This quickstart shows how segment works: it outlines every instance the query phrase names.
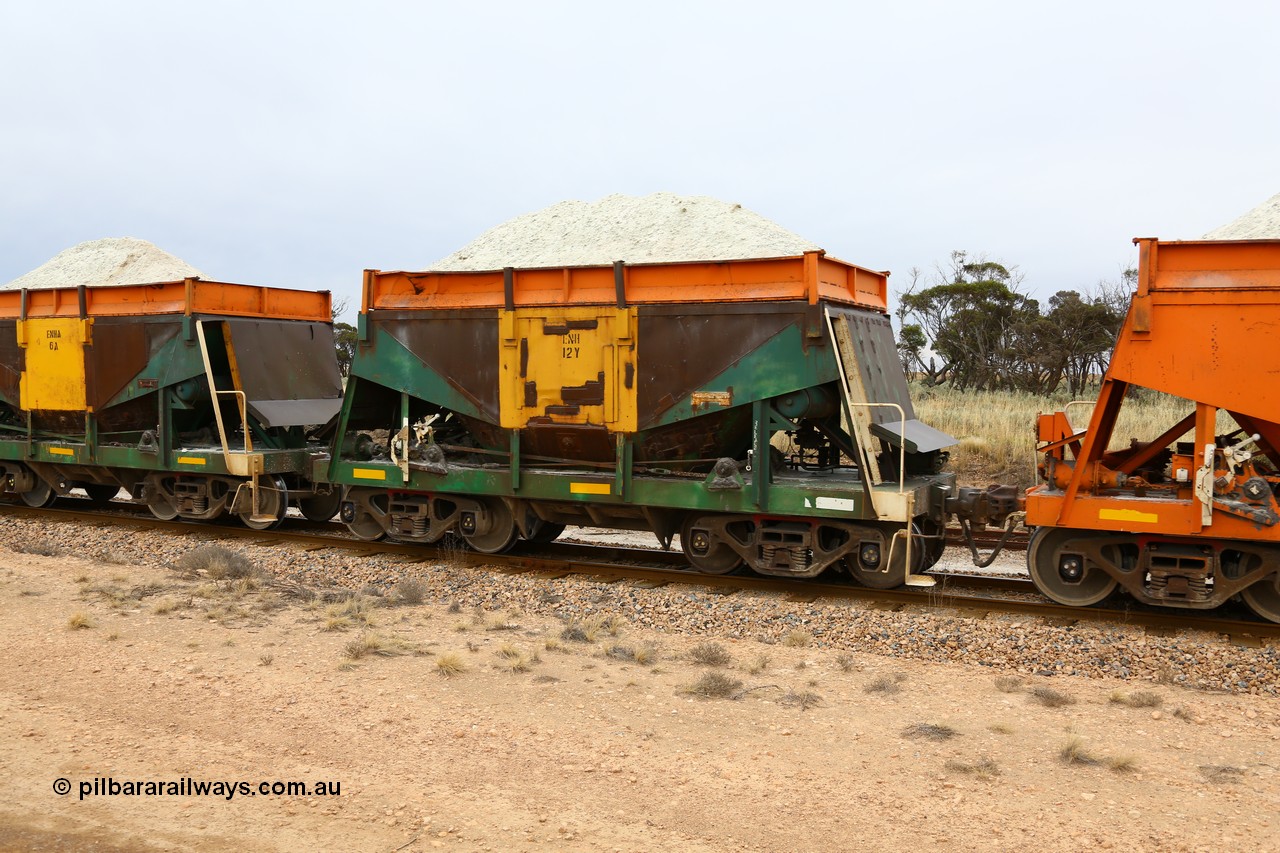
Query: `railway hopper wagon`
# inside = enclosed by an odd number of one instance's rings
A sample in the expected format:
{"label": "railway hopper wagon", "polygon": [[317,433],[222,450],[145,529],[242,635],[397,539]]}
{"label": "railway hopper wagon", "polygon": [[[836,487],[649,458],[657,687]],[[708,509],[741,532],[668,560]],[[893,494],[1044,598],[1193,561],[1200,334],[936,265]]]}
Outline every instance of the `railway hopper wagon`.
{"label": "railway hopper wagon", "polygon": [[329,294],[188,279],[147,285],[60,288],[0,292],[0,489],[35,507],[45,505],[74,488],[82,488],[94,502],[106,502],[123,488],[142,498],[158,518],[210,519],[230,513],[257,529],[276,525],[292,501],[310,518],[331,519],[341,496],[322,479],[328,446],[307,428],[331,421],[341,407],[341,386],[334,347]]}
{"label": "railway hopper wagon", "polygon": [[[1280,473],[1280,387],[1272,345],[1280,323],[1280,241],[1173,242],[1139,239],[1139,282],[1087,427],[1078,430],[1064,411],[1040,416],[1037,430],[1043,483],[1026,494],[1026,525],[1035,528],[1028,552],[1029,573],[1045,596],[1068,605],[1097,603],[1118,587],[1140,601],[1170,607],[1207,610],[1237,595],[1262,617],[1280,623]],[[1182,399],[1185,415],[1165,425],[1153,440],[1140,442],[1116,435],[1116,422],[1126,400],[1136,389],[1150,389]]]}
{"label": "railway hopper wagon", "polygon": [[913,581],[939,557],[948,498],[955,498],[953,475],[940,473],[951,438],[916,420],[886,313],[887,275],[814,253],[794,257],[707,262],[454,272],[366,272],[356,349],[328,476],[347,488],[340,517],[358,537],[433,542],[453,533],[481,552],[501,552],[519,540],[550,541],[568,525],[650,530],[666,548],[678,537],[691,566],[705,573],[727,573],[745,567],[770,576],[812,577],[830,568],[844,569],[867,585],[890,587]]}

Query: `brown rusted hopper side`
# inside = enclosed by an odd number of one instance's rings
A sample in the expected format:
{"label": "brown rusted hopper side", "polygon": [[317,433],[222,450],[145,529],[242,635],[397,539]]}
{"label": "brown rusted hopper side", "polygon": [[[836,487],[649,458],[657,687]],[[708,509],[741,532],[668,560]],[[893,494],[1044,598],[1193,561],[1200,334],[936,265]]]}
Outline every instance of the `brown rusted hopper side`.
{"label": "brown rusted hopper side", "polygon": [[[1139,282],[1088,427],[1077,433],[1064,413],[1041,416],[1038,433],[1046,483],[1027,493],[1027,524],[1038,528],[1028,555],[1030,572],[1043,592],[1066,604],[1089,604],[1100,600],[1119,585],[1141,601],[1188,608],[1213,608],[1239,593],[1261,616],[1280,622],[1280,507],[1273,492],[1280,486],[1280,362],[1272,346],[1280,327],[1280,241],[1172,242],[1140,238]],[[1187,414],[1152,441],[1112,451],[1114,427],[1128,391],[1135,387],[1149,388],[1185,399]],[[1234,422],[1227,434],[1215,435],[1219,410]]]}

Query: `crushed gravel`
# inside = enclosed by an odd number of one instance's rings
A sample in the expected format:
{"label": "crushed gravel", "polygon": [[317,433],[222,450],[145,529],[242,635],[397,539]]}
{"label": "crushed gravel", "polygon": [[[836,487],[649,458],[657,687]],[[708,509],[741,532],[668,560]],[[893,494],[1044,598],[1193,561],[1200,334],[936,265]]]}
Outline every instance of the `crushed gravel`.
{"label": "crushed gravel", "polygon": [[705,196],[684,196],[663,192],[643,196],[611,195],[594,202],[568,200],[514,218],[491,229],[457,251],[431,265],[432,270],[490,270],[508,267],[536,267],[610,264],[619,260],[629,263],[659,263],[791,256],[820,249],[817,245],[741,205]]}
{"label": "crushed gravel", "polygon": [[671,584],[654,589],[577,575],[551,579],[535,574],[505,574],[495,570],[388,555],[355,556],[340,549],[308,551],[291,544],[263,545],[230,536],[218,540],[216,529],[179,536],[106,526],[57,523],[9,517],[0,532],[0,545],[15,551],[40,549],[96,561],[157,566],[171,565],[184,553],[211,541],[244,555],[283,582],[321,590],[332,587],[382,596],[406,576],[422,581],[426,602],[488,611],[572,619],[596,614],[621,616],[636,629],[690,636],[780,642],[797,630],[812,635],[814,647],[852,650],[896,658],[963,663],[1027,675],[1076,675],[1154,681],[1194,688],[1280,696],[1280,643],[1254,648],[1233,645],[1218,635],[1194,632],[1166,638],[1133,626],[1082,624],[1059,627],[1031,617],[993,614],[986,619],[919,607],[887,612],[845,600],[794,601],[780,594],[740,592],[727,596],[696,585]]}
{"label": "crushed gravel", "polygon": [[113,286],[175,281],[191,277],[201,277],[202,273],[182,260],[164,251],[148,241],[130,237],[100,239],[82,243],[61,252],[39,267],[9,282],[5,289],[34,289],[83,285],[92,286]]}

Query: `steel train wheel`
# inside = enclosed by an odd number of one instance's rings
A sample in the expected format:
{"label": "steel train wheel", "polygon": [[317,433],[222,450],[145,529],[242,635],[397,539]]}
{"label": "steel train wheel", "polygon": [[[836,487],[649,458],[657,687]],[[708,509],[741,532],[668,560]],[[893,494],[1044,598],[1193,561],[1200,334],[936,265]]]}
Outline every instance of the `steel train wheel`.
{"label": "steel train wheel", "polygon": [[1241,591],[1240,596],[1250,608],[1259,616],[1269,621],[1280,623],[1280,572],[1276,572]]}
{"label": "steel train wheel", "polygon": [[[905,537],[896,538],[886,532],[883,548],[879,550],[880,562],[874,565],[866,565],[858,549],[841,559],[844,567],[854,579],[864,586],[874,589],[893,589],[903,586],[907,579]],[[913,524],[914,533],[911,544],[911,574],[919,574],[932,567],[940,557],[945,543],[941,538],[934,539],[926,538],[926,534],[939,528],[927,519],[921,521],[930,523],[931,527],[918,522]],[[901,532],[906,527],[900,527],[896,532]],[[892,564],[887,562],[892,554]]]}
{"label": "steel train wheel", "polygon": [[319,494],[299,499],[297,503],[302,515],[311,522],[323,523],[332,519],[339,511],[342,499],[341,490],[335,487],[326,495]]}
{"label": "steel train wheel", "polygon": [[288,505],[288,494],[286,485],[280,477],[272,477],[265,483],[259,482],[258,491],[259,511],[261,516],[269,516],[270,520],[254,520],[252,508],[238,514],[239,519],[246,527],[256,530],[267,530],[277,528],[283,519]]}
{"label": "steel train wheel", "polygon": [[365,541],[374,541],[381,540],[387,534],[376,518],[366,513],[360,515],[353,521],[346,524],[349,531],[358,539]]}
{"label": "steel train wheel", "polygon": [[565,530],[565,525],[546,521],[539,519],[532,529],[529,536],[527,537],[527,541],[540,544],[544,544],[549,543],[557,539]]}
{"label": "steel train wheel", "polygon": [[482,533],[461,531],[464,539],[471,548],[481,553],[494,554],[502,553],[510,549],[519,538],[519,530],[512,513],[506,502],[499,499],[493,499],[484,502],[485,509],[489,517],[488,529]]}
{"label": "steel train wheel", "polygon": [[914,525],[917,533],[921,537],[917,540],[921,545],[921,550],[924,557],[923,564],[915,571],[920,572],[926,571],[934,566],[942,556],[946,548],[945,533],[945,527],[926,516],[919,519]]}
{"label": "steel train wheel", "polygon": [[120,490],[119,486],[112,484],[83,484],[81,487],[86,493],[92,505],[96,507],[104,507],[117,495]]}
{"label": "steel train wheel", "polygon": [[1115,590],[1117,581],[1099,568],[1091,566],[1086,556],[1064,549],[1067,543],[1084,535],[1081,531],[1065,528],[1040,527],[1030,538],[1027,554],[1028,570],[1035,585],[1042,594],[1057,603],[1070,606],[1088,606],[1100,602]]}
{"label": "steel train wheel", "polygon": [[719,541],[711,530],[703,527],[705,517],[690,517],[682,527],[680,536],[682,549],[692,567],[702,573],[717,575],[729,574],[738,568],[743,563],[740,555],[730,547]]}
{"label": "steel train wheel", "polygon": [[356,500],[365,490],[355,490],[348,487],[342,490],[343,501],[350,501],[351,520],[347,520],[345,508],[343,520],[350,533],[358,539],[365,541],[377,541],[386,537],[386,522],[387,494],[373,495],[366,501]]}
{"label": "steel train wheel", "polygon": [[903,569],[904,559],[895,559],[895,565],[886,567],[865,567],[855,554],[842,559],[845,568],[854,579],[863,586],[874,589],[892,589],[902,586],[905,582],[905,573]]}
{"label": "steel train wheel", "polygon": [[55,500],[56,494],[50,485],[38,477],[32,489],[21,493],[20,498],[27,505],[34,508],[48,507]]}
{"label": "steel train wheel", "polygon": [[162,479],[156,475],[150,475],[144,483],[147,506],[153,516],[162,521],[170,521],[178,516],[177,508],[161,488]]}

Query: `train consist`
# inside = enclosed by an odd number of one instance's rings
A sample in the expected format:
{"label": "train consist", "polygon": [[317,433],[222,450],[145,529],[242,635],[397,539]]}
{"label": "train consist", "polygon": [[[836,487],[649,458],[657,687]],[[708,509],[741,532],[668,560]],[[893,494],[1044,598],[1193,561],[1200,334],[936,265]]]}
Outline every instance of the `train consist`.
{"label": "train consist", "polygon": [[[356,537],[430,543],[451,535],[488,554],[557,537],[568,524],[649,530],[668,548],[678,539],[691,567],[710,574],[746,571],[801,579],[836,570],[872,587],[930,584],[950,517],[970,527],[1025,517],[1035,530],[1027,556],[1031,576],[1045,596],[1068,605],[1093,605],[1119,587],[1143,602],[1178,608],[1211,608],[1237,595],[1267,620],[1280,621],[1280,506],[1276,502],[1280,411],[1257,340],[1280,319],[1280,242],[1141,243],[1140,284],[1088,428],[1078,431],[1064,412],[1041,416],[1037,425],[1044,483],[1019,497],[1011,487],[960,488],[944,469],[951,438],[916,420],[887,316],[887,275],[814,253],[771,259],[462,272],[366,272],[354,361],[344,393],[338,380],[327,295],[195,281],[107,289],[75,288],[0,294],[0,462],[3,490],[37,506],[80,486],[98,500],[128,488],[162,518],[209,519],[229,512],[255,528],[276,525],[291,502],[313,520],[339,516]],[[1190,413],[1152,442],[1116,449],[1112,430],[1127,389],[1141,386],[1184,398]],[[1234,421],[1224,434],[1215,432],[1220,412]]]}

